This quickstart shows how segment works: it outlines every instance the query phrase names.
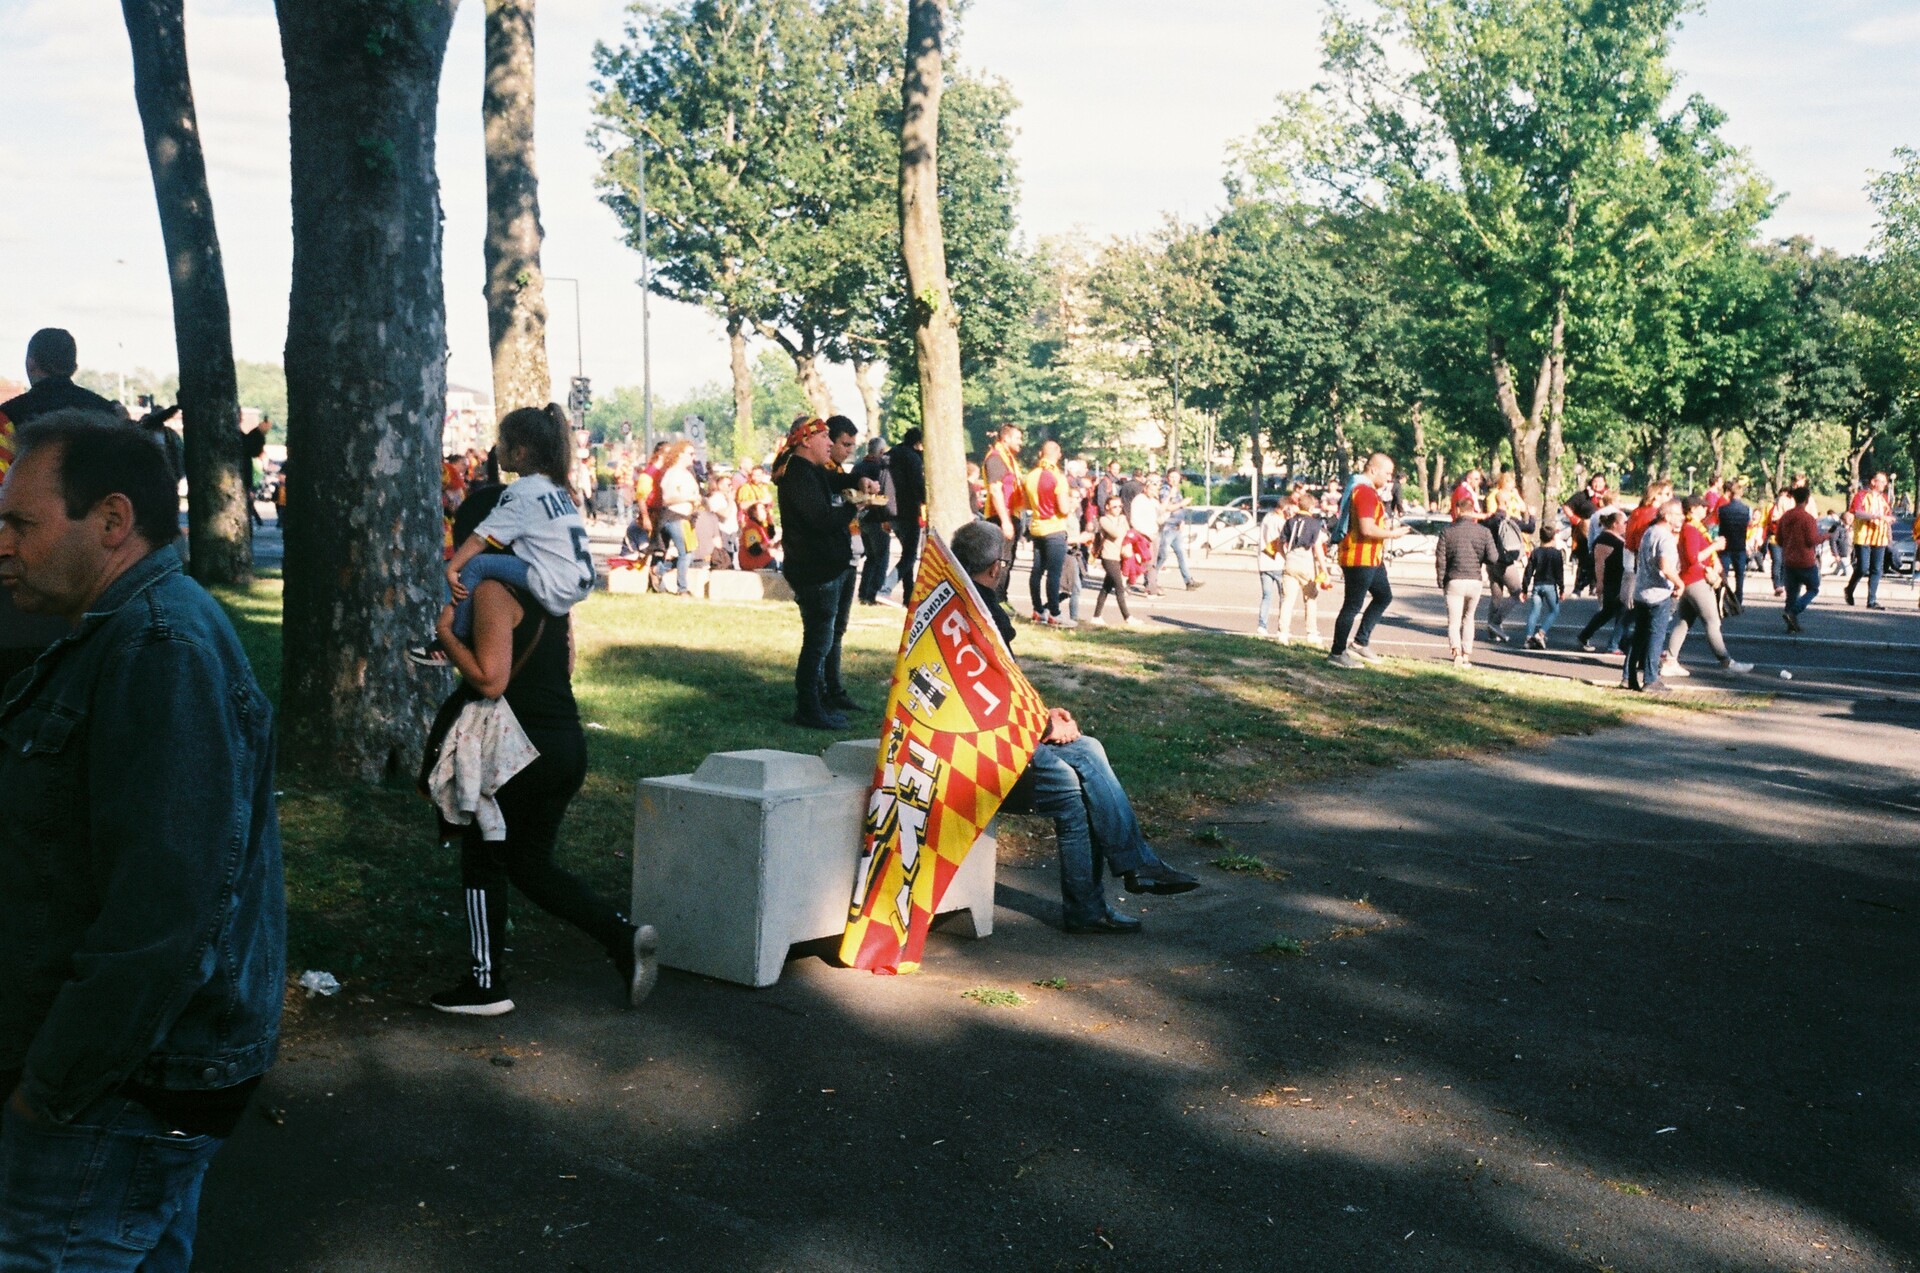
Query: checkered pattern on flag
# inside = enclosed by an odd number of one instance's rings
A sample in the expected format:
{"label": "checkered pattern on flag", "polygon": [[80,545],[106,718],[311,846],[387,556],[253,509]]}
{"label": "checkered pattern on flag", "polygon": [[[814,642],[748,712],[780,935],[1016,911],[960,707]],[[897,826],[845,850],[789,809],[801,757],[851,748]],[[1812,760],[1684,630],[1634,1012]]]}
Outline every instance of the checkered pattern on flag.
{"label": "checkered pattern on flag", "polygon": [[879,973],[912,972],[919,962],[929,926],[954,873],[1027,765],[1047,727],[1047,708],[1018,668],[968,576],[942,537],[929,531],[912,595],[887,704],[883,737],[865,821],[865,850],[840,954],[843,962]]}

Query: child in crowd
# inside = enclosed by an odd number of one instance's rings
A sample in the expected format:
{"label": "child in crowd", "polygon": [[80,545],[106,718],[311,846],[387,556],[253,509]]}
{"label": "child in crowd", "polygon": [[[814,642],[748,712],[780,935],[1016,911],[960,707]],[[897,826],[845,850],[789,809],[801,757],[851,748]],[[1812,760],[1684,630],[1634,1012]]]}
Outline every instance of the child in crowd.
{"label": "child in crowd", "polygon": [[[503,492],[494,508],[454,553],[445,571],[456,604],[452,630],[463,640],[470,640],[473,620],[472,590],[488,578],[528,591],[540,606],[554,616],[564,615],[590,593],[596,577],[586,529],[579,508],[568,491],[572,432],[558,405],[516,409],[500,421],[499,434],[503,466],[522,475]],[[408,649],[409,659],[424,666],[447,667],[451,662],[437,639]]]}
{"label": "child in crowd", "polygon": [[1527,648],[1543,650],[1547,648],[1547,633],[1556,619],[1565,585],[1566,554],[1570,540],[1567,528],[1563,524],[1556,530],[1553,540],[1535,548],[1527,560],[1520,594],[1531,599],[1529,618],[1524,643]]}

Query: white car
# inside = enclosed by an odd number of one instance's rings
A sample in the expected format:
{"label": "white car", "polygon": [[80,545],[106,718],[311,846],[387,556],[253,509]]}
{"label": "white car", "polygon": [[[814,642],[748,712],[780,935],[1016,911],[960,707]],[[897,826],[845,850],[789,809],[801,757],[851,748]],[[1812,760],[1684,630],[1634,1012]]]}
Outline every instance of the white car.
{"label": "white car", "polygon": [[1189,553],[1197,552],[1204,557],[1218,551],[1228,551],[1249,546],[1257,530],[1257,523],[1247,508],[1230,506],[1188,506],[1176,515]]}
{"label": "white car", "polygon": [[1433,514],[1409,512],[1403,521],[1410,534],[1388,542],[1385,555],[1389,562],[1404,560],[1433,561],[1439,536],[1453,519]]}

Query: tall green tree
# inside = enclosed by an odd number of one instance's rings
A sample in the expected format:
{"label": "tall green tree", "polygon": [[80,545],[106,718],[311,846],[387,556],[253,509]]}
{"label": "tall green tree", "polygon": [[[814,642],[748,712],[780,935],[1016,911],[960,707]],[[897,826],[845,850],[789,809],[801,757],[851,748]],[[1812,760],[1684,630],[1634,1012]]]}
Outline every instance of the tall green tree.
{"label": "tall green tree", "polygon": [[1313,95],[1290,98],[1252,147],[1253,171],[1288,184],[1312,183],[1346,207],[1388,212],[1402,220],[1435,272],[1449,272],[1480,327],[1479,339],[1523,490],[1535,505],[1558,479],[1570,389],[1580,360],[1619,332],[1634,291],[1641,246],[1695,211],[1668,198],[1697,172],[1716,174],[1730,156],[1717,137],[1718,113],[1696,97],[1669,111],[1671,39],[1691,0],[1379,0],[1364,17],[1336,8],[1323,36],[1327,83]]}

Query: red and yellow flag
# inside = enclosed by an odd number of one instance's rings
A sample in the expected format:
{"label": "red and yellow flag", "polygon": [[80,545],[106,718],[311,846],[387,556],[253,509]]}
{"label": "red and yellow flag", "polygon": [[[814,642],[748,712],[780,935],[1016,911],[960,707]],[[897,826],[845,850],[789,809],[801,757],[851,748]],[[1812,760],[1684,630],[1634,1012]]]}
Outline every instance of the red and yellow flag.
{"label": "red and yellow flag", "polygon": [[930,532],[921,559],[887,704],[883,737],[865,821],[863,860],[840,953],[844,963],[883,974],[916,970],[930,924],[955,872],[1030,760],[1047,727],[1047,708],[1017,666],[968,576],[941,536]]}

